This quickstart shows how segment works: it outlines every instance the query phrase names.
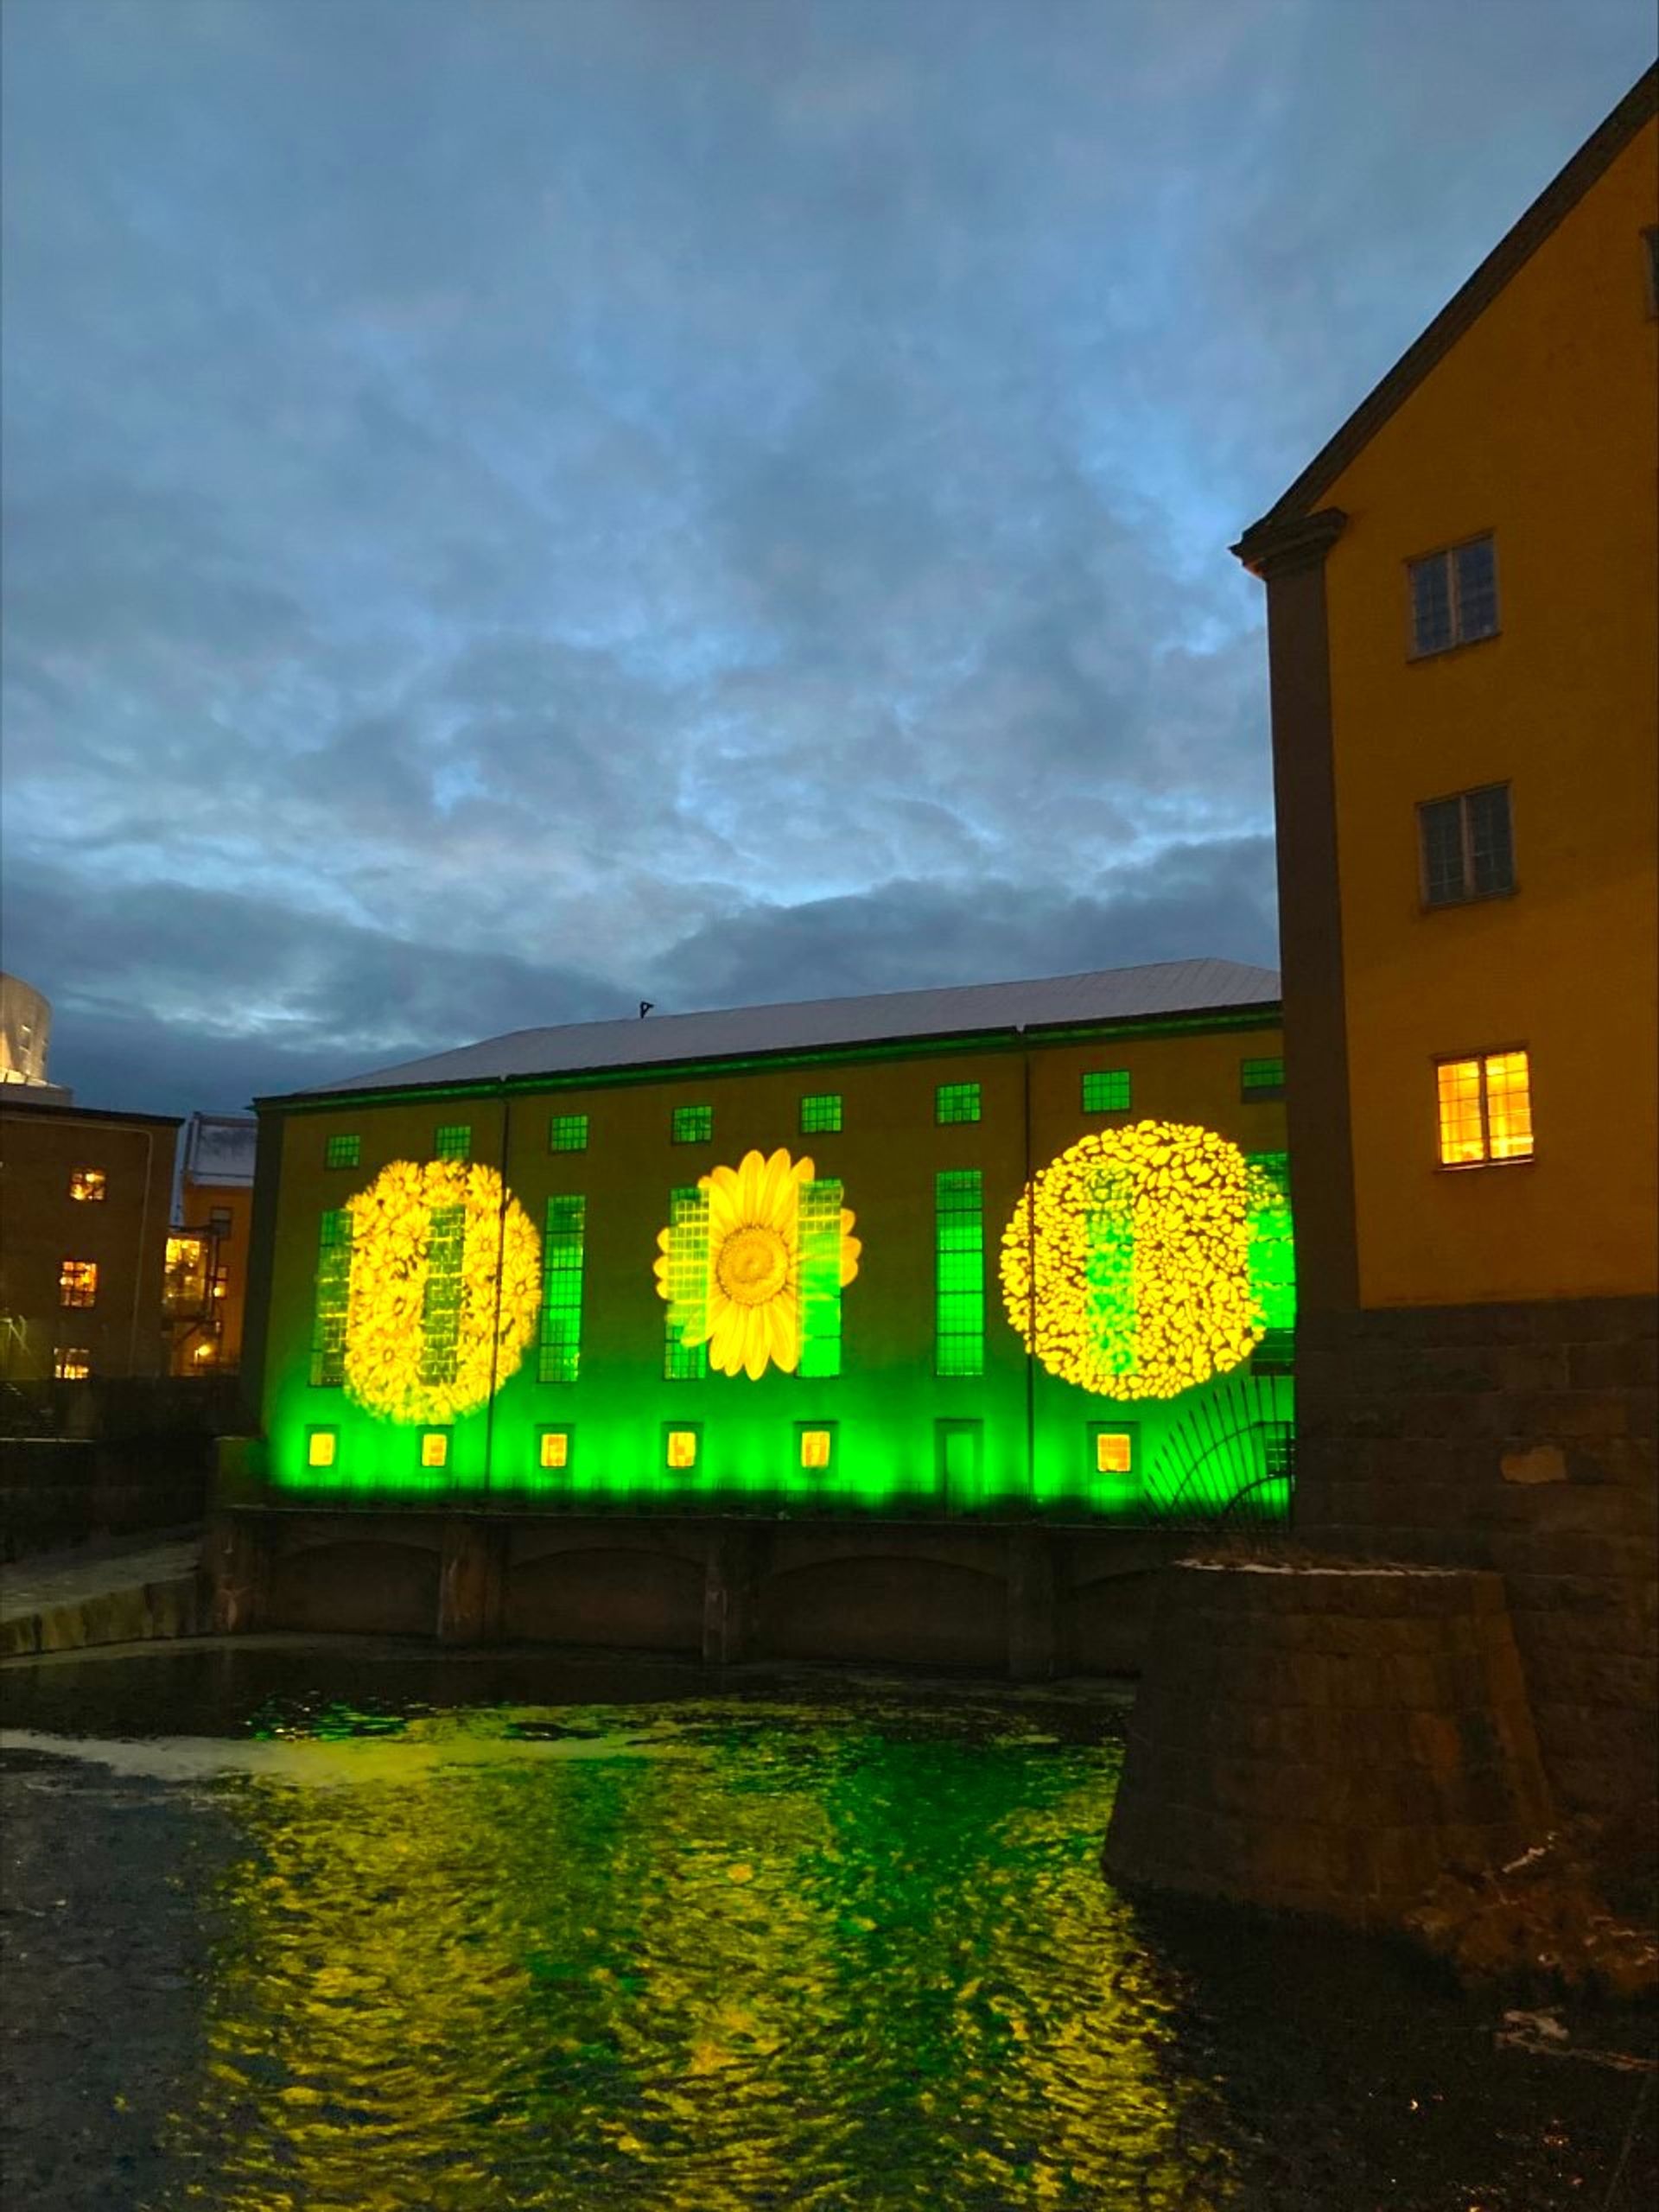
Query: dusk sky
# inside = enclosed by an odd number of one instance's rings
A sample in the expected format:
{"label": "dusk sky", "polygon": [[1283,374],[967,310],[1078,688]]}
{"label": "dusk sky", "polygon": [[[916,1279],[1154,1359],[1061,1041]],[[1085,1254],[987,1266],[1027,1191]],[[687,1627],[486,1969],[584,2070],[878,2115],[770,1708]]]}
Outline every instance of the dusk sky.
{"label": "dusk sky", "polygon": [[1652,0],[5,0],[3,20],[4,962],[54,1001],[53,1075],[89,1104],[213,1110],[520,1027],[660,1010],[1031,976],[1203,954],[1275,959],[1263,596],[1228,552],[1653,58]]}

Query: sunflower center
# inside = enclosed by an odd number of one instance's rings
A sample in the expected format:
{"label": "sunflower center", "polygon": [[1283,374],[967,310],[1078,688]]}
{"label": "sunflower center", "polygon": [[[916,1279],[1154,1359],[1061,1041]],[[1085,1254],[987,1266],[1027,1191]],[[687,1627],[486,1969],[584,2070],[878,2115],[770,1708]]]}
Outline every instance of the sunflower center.
{"label": "sunflower center", "polygon": [[740,1228],[726,1238],[717,1255],[715,1271],[718,1286],[731,1301],[746,1306],[762,1305],[776,1296],[784,1287],[788,1276],[789,1252],[785,1238],[778,1230],[759,1224]]}

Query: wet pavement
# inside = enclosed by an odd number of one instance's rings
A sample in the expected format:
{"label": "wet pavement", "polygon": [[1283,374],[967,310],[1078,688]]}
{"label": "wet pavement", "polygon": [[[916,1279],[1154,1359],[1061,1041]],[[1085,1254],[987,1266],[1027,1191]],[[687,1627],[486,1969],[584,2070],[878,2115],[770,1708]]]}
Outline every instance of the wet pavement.
{"label": "wet pavement", "polygon": [[996,2211],[999,2207],[1329,2209],[1329,2212],[1624,2212],[1652,2201],[1659,2170],[1651,2018],[1557,2013],[1530,2026],[1449,1988],[1412,1955],[1341,1935],[1121,1898],[1096,1866],[1121,1754],[1124,1701],[1104,1693],[750,1669],[718,1679],[693,1664],[270,1638],[63,1657],[4,1669],[0,2167],[7,2207],[234,2212],[479,2212],[480,2208]]}

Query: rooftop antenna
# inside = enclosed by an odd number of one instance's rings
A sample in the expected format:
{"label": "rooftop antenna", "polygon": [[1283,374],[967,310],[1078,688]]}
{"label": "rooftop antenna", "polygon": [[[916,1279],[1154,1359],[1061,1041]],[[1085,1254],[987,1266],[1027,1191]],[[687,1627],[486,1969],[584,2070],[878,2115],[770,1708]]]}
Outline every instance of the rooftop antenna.
{"label": "rooftop antenna", "polygon": [[642,999],[639,1003],[639,1017],[643,1020],[652,1008],[654,1002]]}

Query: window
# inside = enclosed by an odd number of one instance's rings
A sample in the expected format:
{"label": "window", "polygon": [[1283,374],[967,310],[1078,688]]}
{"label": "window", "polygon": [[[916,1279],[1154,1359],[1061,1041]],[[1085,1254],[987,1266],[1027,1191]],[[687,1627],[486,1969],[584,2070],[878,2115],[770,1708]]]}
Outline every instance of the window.
{"label": "window", "polygon": [[669,1469],[682,1471],[692,1470],[697,1465],[701,1432],[699,1426],[666,1427],[664,1433],[664,1463]]}
{"label": "window", "polygon": [[567,1427],[546,1427],[539,1433],[537,1464],[542,1471],[563,1473],[568,1471],[571,1463],[572,1432]]}
{"label": "window", "polygon": [[542,1382],[575,1382],[579,1371],[585,1239],[585,1197],[562,1194],[548,1198],[543,1249],[543,1287],[538,1376]]}
{"label": "window", "polygon": [[1422,899],[1430,906],[1462,902],[1513,892],[1515,886],[1510,786],[1495,785],[1418,805]]}
{"label": "window", "polygon": [[550,1120],[548,1135],[549,1151],[556,1153],[582,1153],[588,1149],[589,1117],[585,1114],[554,1115]]}
{"label": "window", "polygon": [[943,1170],[936,1176],[936,1373],[942,1377],[978,1376],[983,1372],[984,1299],[983,1226],[982,1176],[979,1170]]}
{"label": "window", "polygon": [[1092,1113],[1116,1112],[1127,1109],[1130,1104],[1130,1075],[1128,1070],[1118,1069],[1086,1071],[1082,1077],[1082,1104],[1084,1111]]}
{"label": "window", "polygon": [[1412,620],[1412,657],[1424,657],[1495,635],[1498,628],[1494,540],[1488,535],[1408,563]]}
{"label": "window", "polygon": [[1124,1478],[1135,1472],[1135,1431],[1133,1426],[1118,1423],[1090,1423],[1088,1429],[1090,1471],[1094,1477]]}
{"label": "window", "polygon": [[98,1263],[89,1260],[66,1258],[61,1262],[60,1275],[60,1306],[65,1308],[92,1308],[96,1303],[99,1271]]}
{"label": "window", "polygon": [[437,1470],[448,1467],[449,1454],[450,1432],[444,1428],[428,1428],[420,1432],[419,1450],[419,1465],[423,1470]]}
{"label": "window", "polygon": [[670,1193],[670,1220],[672,1231],[673,1277],[671,1285],[672,1296],[664,1313],[664,1376],[666,1380],[701,1380],[708,1375],[707,1340],[687,1344],[683,1340],[689,1322],[695,1335],[706,1325],[708,1261],[708,1205],[705,1194],[694,1185],[675,1187]]}
{"label": "window", "polygon": [[1533,1155],[1529,1059],[1525,1049],[1511,1049],[1437,1062],[1440,1161],[1443,1166],[1458,1167],[1529,1160]]}
{"label": "window", "polygon": [[1246,1103],[1281,1099],[1284,1095],[1284,1063],[1281,1057],[1243,1058],[1241,1062],[1241,1098]]}
{"label": "window", "polygon": [[806,1379],[833,1377],[842,1373],[842,1302],[841,1265],[842,1185],[839,1179],[818,1178],[800,1185],[798,1201],[798,1303],[801,1343],[796,1373]]}
{"label": "window", "polygon": [[981,1119],[981,1086],[976,1082],[938,1085],[936,1095],[936,1123],[940,1126],[977,1123]]}
{"label": "window", "polygon": [[804,1470],[817,1473],[827,1472],[833,1464],[836,1423],[797,1423],[796,1427],[798,1465]]}
{"label": "window", "polygon": [[86,1380],[91,1376],[91,1351],[85,1347],[59,1346],[54,1350],[54,1380]]}
{"label": "window", "polygon": [[842,1102],[840,1094],[817,1094],[803,1096],[800,1103],[799,1128],[803,1135],[813,1135],[840,1132],[842,1128]]}
{"label": "window", "polygon": [[306,1464],[309,1468],[332,1468],[337,1462],[338,1431],[332,1427],[312,1427],[308,1431]]}
{"label": "window", "polygon": [[429,1217],[426,1249],[426,1278],[423,1297],[421,1353],[418,1369],[419,1380],[425,1385],[445,1385],[455,1381],[460,1355],[461,1291],[465,1231],[465,1207],[454,1205],[433,1207]]}
{"label": "window", "polygon": [[323,1212],[320,1224],[310,1381],[314,1387],[338,1387],[344,1382],[346,1320],[352,1255],[352,1216],[344,1208]]}
{"label": "window", "polygon": [[361,1140],[358,1134],[337,1134],[329,1135],[325,1140],[324,1163],[326,1169],[353,1169],[360,1166]]}
{"label": "window", "polygon": [[472,1134],[471,1125],[457,1124],[439,1125],[435,1133],[434,1155],[437,1160],[469,1160],[471,1156]]}
{"label": "window", "polygon": [[107,1196],[105,1172],[96,1168],[79,1168],[71,1171],[68,1182],[68,1195],[71,1199],[80,1202],[104,1202]]}
{"label": "window", "polygon": [[678,1107],[673,1109],[671,1128],[672,1141],[677,1143],[708,1142],[713,1139],[713,1108],[706,1103]]}
{"label": "window", "polygon": [[205,1232],[174,1231],[168,1233],[164,1245],[163,1313],[170,1319],[199,1319],[206,1313],[210,1293],[211,1274],[209,1261],[210,1240]]}

